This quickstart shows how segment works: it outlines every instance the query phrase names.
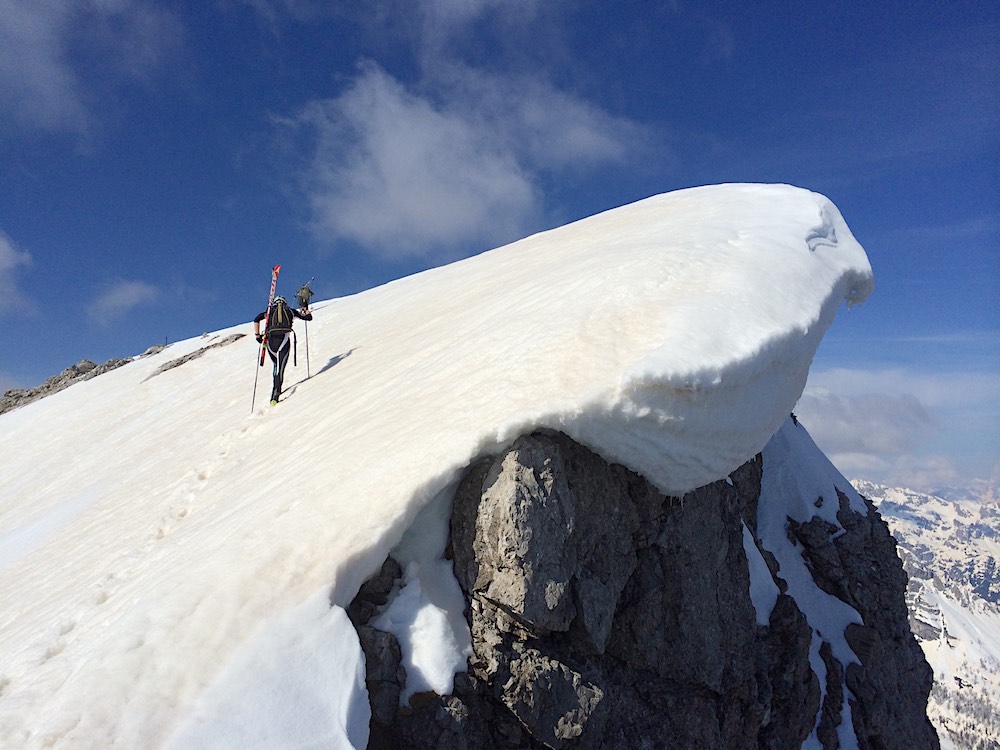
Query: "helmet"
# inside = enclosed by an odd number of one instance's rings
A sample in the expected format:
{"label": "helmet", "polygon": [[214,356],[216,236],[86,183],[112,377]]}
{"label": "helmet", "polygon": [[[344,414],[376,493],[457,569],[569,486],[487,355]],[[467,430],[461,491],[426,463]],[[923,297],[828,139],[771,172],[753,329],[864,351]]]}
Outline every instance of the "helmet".
{"label": "helmet", "polygon": [[287,306],[287,301],[285,297],[281,295],[279,295],[274,298],[274,304],[286,304]]}

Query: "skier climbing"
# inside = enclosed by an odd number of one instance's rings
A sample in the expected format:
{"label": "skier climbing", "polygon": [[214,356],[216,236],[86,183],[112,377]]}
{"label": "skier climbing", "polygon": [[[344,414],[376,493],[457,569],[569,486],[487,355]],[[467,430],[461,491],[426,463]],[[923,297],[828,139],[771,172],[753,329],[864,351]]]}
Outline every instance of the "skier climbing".
{"label": "skier climbing", "polygon": [[[277,296],[269,309],[257,315],[254,321],[254,332],[257,343],[262,343],[267,336],[266,349],[273,363],[273,385],[270,404],[276,404],[281,393],[285,367],[291,350],[292,328],[294,316],[307,321],[312,320],[312,315],[307,306],[301,310],[291,308],[283,296]],[[260,323],[267,320],[264,335],[260,334]]]}

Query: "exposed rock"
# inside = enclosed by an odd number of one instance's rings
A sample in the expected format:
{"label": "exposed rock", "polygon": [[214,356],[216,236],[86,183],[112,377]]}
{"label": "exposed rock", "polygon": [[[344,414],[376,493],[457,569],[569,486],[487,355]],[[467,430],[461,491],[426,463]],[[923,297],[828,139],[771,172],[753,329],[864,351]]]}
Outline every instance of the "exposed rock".
{"label": "exposed rock", "polygon": [[85,359],[64,370],[59,374],[46,379],[41,385],[27,389],[13,389],[6,391],[0,402],[0,414],[36,401],[65,389],[76,382],[87,380],[110,371],[129,363],[132,359],[111,359],[100,365],[96,365],[92,361]]}
{"label": "exposed rock", "polygon": [[225,337],[213,343],[209,344],[187,354],[165,363],[158,368],[143,381],[148,380],[166,371],[173,369],[202,356],[209,350],[228,345],[243,338],[246,334],[236,333]]}
{"label": "exposed rock", "polygon": [[401,654],[398,640],[390,633],[378,630],[367,625],[357,627],[360,643],[365,655],[367,676],[366,683],[374,723],[391,726],[399,709],[399,701],[402,685],[405,679],[405,672],[401,664]]}
{"label": "exposed rock", "polygon": [[810,638],[808,624],[792,598],[783,594],[778,597],[768,625],[756,650],[756,674],[761,675],[759,699],[765,707],[761,728],[758,734],[758,747],[762,750],[777,750],[781,748],[798,748],[811,731],[816,710],[820,701],[819,683],[810,666],[809,659]]}
{"label": "exposed rock", "polygon": [[160,353],[168,347],[165,345],[155,345],[150,347],[141,354],[139,358],[145,358]]}
{"label": "exposed rock", "polygon": [[[767,626],[759,626],[749,594],[749,569],[743,545],[743,523],[754,533],[762,469],[758,456],[730,476],[679,498],[664,497],[642,478],[618,465],[611,465],[562,434],[538,433],[518,439],[505,454],[471,467],[455,494],[451,533],[455,573],[466,596],[474,651],[467,674],[457,676],[452,696],[421,695],[390,718],[381,682],[393,680],[392,657],[373,656],[369,668],[373,714],[371,747],[450,748],[661,748],[734,750],[799,748],[818,723],[817,735],[824,748],[837,748],[846,682],[854,727],[861,747],[894,750],[939,747],[925,712],[930,673],[906,624],[905,580],[890,536],[878,514],[859,515],[841,498],[839,519],[846,532],[835,534],[819,519],[789,527],[789,533],[803,544],[806,561],[821,587],[856,608],[866,622],[845,635],[861,662],[844,669],[824,641],[819,654],[826,668],[822,704],[820,683],[809,662],[813,633],[792,597],[779,593]],[[384,569],[348,609],[360,623],[376,590],[389,592],[393,571]],[[365,653],[382,653],[364,634]],[[773,573],[778,570],[773,556],[763,555]]]}
{"label": "exposed rock", "polygon": [[[484,481],[473,547],[455,547],[456,558],[470,566],[469,552],[479,572],[466,590],[511,614],[535,635],[568,631],[572,623],[578,640],[596,653],[603,653],[621,591],[636,566],[636,548],[632,538],[640,525],[640,511],[633,502],[624,502],[623,476],[590,470],[588,459],[567,451],[554,458],[548,441],[526,439],[491,468]],[[581,497],[593,500],[591,505],[578,507]]]}
{"label": "exposed rock", "polygon": [[378,613],[378,608],[386,603],[391,592],[402,575],[402,570],[398,562],[390,556],[384,562],[378,573],[363,584],[355,598],[347,610],[347,614],[355,625],[365,625]]}
{"label": "exposed rock", "polygon": [[[566,664],[532,648],[519,649],[509,665],[509,677],[504,683],[498,696],[534,737],[553,748],[576,747],[600,747],[591,740],[603,737],[603,727],[608,717],[608,711],[601,704],[604,694],[600,687]],[[586,729],[587,739],[582,739]]]}

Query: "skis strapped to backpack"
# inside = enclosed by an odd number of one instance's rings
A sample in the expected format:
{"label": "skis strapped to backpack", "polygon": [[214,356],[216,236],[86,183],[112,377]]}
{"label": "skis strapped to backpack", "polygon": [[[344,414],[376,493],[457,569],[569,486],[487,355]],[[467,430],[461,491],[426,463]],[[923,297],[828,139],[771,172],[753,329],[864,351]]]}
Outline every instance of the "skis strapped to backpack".
{"label": "skis strapped to backpack", "polygon": [[281,265],[279,264],[273,267],[272,272],[272,276],[267,309],[265,319],[265,327],[262,336],[261,350],[259,356],[259,366],[262,367],[265,361],[268,329],[270,323],[271,313],[274,302],[276,288],[276,284]]}

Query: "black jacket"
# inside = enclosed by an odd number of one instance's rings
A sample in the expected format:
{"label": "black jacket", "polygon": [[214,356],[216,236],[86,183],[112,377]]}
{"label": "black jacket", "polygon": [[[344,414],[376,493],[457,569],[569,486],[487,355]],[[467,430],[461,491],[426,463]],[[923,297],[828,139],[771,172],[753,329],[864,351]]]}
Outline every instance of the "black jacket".
{"label": "black jacket", "polygon": [[[277,304],[270,309],[272,315],[264,333],[269,336],[283,334],[292,330],[293,317],[308,321],[313,319],[312,312],[307,312],[303,313],[298,310],[287,305]],[[265,310],[255,317],[254,322],[258,324],[266,319],[269,311]]]}

